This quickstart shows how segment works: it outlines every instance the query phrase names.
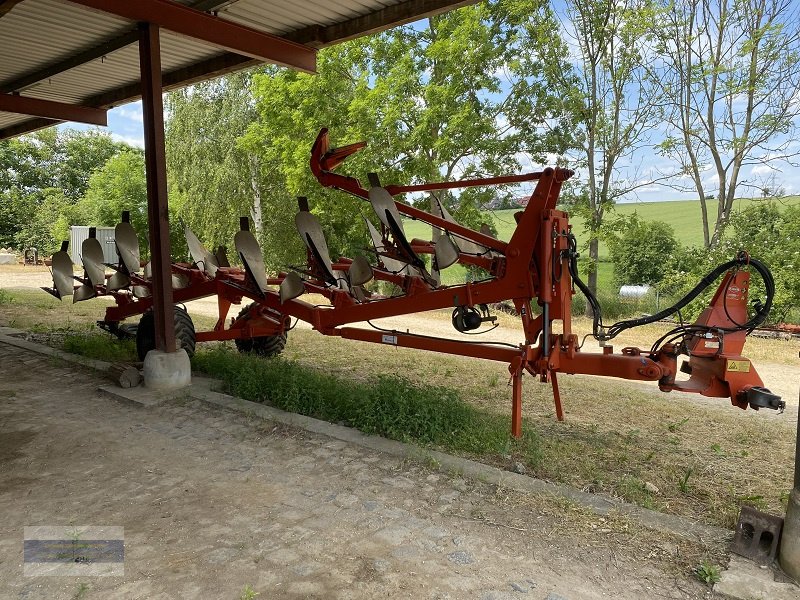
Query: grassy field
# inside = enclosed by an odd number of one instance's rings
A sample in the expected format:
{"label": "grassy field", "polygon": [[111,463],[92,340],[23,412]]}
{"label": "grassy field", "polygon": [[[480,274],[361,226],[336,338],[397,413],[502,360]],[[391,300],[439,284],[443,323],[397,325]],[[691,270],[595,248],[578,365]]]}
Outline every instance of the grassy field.
{"label": "grassy field", "polygon": [[[696,201],[675,201],[673,202],[642,202],[618,204],[609,216],[619,215],[626,216],[635,213],[645,221],[663,221],[672,226],[678,241],[685,246],[702,246],[703,240],[700,203]],[[492,219],[497,230],[499,239],[508,241],[513,233],[515,226],[513,215],[518,209],[487,211],[487,215]],[[407,221],[405,226],[409,237],[416,237],[430,239],[430,227],[415,221]],[[570,221],[579,240],[585,235],[583,219],[577,216],[571,216]],[[792,196],[779,200],[769,200],[782,207],[796,205],[800,205],[800,196]],[[765,201],[754,199],[736,199],[734,203],[734,210],[741,210],[752,204]],[[715,212],[709,216],[713,218],[716,211],[716,203],[711,203],[708,208]],[[600,258],[607,257],[606,249],[601,244]]]}
{"label": "grassy field", "polygon": [[[659,393],[651,386],[598,377],[562,376],[560,380],[567,422],[556,421],[549,387],[526,377],[523,400],[526,429],[522,443],[507,438],[511,395],[504,364],[349,341],[298,328],[292,331],[280,362],[238,356],[229,344],[205,344],[200,350],[194,366],[222,378],[231,391],[252,399],[361,426],[372,431],[454,452],[509,469],[521,461],[534,476],[613,496],[648,507],[732,528],[741,505],[749,504],[774,513],[782,513],[790,487],[794,436],[794,418],[734,409],[728,401]],[[97,299],[75,305],[58,302],[42,292],[13,290],[0,293],[0,323],[34,331],[51,343],[100,358],[133,359],[133,346],[97,331],[94,324],[105,303]],[[745,350],[754,361],[795,363],[800,342],[752,339]],[[619,345],[648,345],[659,331],[655,324],[619,338]],[[590,328],[587,319],[576,319],[575,330],[580,334]],[[514,318],[500,314],[502,327],[514,327]],[[198,327],[211,327],[213,318],[197,317]],[[427,313],[428,319],[449,319],[446,313]],[[280,389],[280,397],[271,396],[270,389]]]}
{"label": "grassy field", "polygon": [[[623,204],[618,204],[609,216],[613,218],[614,215],[626,216],[635,213],[645,221],[664,221],[673,227],[677,240],[684,246],[702,246],[703,238],[700,203],[696,201],[676,201],[672,202],[642,202]],[[498,238],[505,241],[509,240],[514,231],[515,223],[513,215],[517,209],[487,211],[487,219],[491,219],[498,231]],[[607,246],[601,242],[599,252],[601,261],[598,268],[598,276],[599,288],[611,290],[613,269],[608,260]],[[431,239],[431,227],[416,221],[406,220],[405,225],[407,235],[411,238]],[[444,281],[449,284],[463,281],[465,270],[457,265],[446,270],[443,275]],[[572,216],[570,220],[576,235],[581,242],[586,236],[584,221],[580,217]],[[793,196],[778,200],[770,200],[782,207],[796,205],[800,205],[800,196]],[[739,199],[734,201],[734,210],[741,210],[754,203],[764,201],[752,199]],[[709,216],[713,219],[717,205],[713,203],[708,207],[714,213]]]}

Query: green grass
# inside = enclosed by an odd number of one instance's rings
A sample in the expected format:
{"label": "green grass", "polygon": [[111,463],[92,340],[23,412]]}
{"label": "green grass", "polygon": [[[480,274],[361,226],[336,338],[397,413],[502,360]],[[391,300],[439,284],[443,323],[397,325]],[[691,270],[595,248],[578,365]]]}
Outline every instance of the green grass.
{"label": "green grass", "polygon": [[509,435],[507,417],[479,409],[463,401],[452,388],[414,383],[398,376],[380,375],[361,381],[348,380],[281,358],[266,359],[239,354],[225,347],[199,351],[192,360],[194,368],[223,381],[228,391],[237,396],[257,402],[267,403],[285,410],[333,422],[344,422],[366,433],[467,454],[503,456],[513,453],[533,467],[541,459],[538,436],[530,430],[525,431],[521,440],[512,440]]}
{"label": "green grass", "polygon": [[88,332],[83,334],[77,333],[67,333],[64,337],[62,346],[65,351],[85,356],[90,358],[112,362],[136,362],[138,359],[134,340],[120,340],[109,335],[96,332]]}

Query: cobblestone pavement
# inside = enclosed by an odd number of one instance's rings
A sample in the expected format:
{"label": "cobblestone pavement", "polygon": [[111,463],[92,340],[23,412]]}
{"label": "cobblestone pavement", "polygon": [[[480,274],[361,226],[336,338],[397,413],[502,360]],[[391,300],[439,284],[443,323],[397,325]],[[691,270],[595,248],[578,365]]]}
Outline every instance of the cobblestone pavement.
{"label": "cobblestone pavement", "polygon": [[[246,598],[247,585],[262,598],[445,598],[569,600],[603,598],[705,598],[705,588],[670,570],[668,561],[652,561],[632,548],[607,546],[598,538],[575,536],[559,530],[550,517],[533,513],[520,516],[523,527],[503,524],[495,488],[331,439],[179,399],[157,408],[143,409],[98,395],[99,376],[0,343],[0,594],[0,598],[91,599]],[[125,577],[25,577],[22,572],[23,527],[36,525],[91,525],[125,527]]]}

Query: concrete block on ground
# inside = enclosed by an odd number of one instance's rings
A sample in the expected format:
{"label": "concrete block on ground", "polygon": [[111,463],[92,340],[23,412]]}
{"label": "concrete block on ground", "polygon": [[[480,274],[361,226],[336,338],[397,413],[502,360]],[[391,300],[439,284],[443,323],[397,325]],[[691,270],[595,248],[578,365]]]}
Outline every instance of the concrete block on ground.
{"label": "concrete block on ground", "polygon": [[788,580],[783,574],[777,574],[772,568],[765,566],[760,566],[747,559],[732,554],[728,568],[721,575],[720,581],[714,585],[714,592],[728,598],[739,600],[797,600],[800,596],[800,587]]}
{"label": "concrete block on ground", "polygon": [[185,350],[181,349],[173,353],[167,353],[152,349],[146,356],[144,362],[144,386],[152,390],[173,390],[189,386],[191,382],[191,367],[190,360]]}

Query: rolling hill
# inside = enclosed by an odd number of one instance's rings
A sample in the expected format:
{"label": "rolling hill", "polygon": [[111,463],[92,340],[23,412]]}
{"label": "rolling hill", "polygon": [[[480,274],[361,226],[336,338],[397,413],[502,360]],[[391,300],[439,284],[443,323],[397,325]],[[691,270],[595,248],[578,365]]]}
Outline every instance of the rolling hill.
{"label": "rolling hill", "polygon": [[[628,215],[636,212],[641,219],[648,221],[663,221],[672,226],[678,241],[685,246],[702,246],[703,239],[700,202],[690,201],[644,202],[618,204],[611,215]],[[498,238],[506,241],[510,239],[515,227],[514,214],[517,209],[486,211],[487,223],[490,218],[498,230]],[[800,205],[800,196],[791,196],[779,200],[737,199],[734,203],[734,210],[740,210],[751,204],[759,202],[777,202],[779,207]],[[405,220],[406,233],[411,238],[430,239],[431,235],[430,227],[417,221]],[[455,283],[463,281],[464,269],[456,265],[442,273],[445,283]],[[612,271],[610,263],[600,263],[599,276],[601,287],[610,286]],[[579,241],[586,238],[583,219],[574,215],[570,220],[574,231]],[[600,249],[600,260],[607,258],[607,249],[601,242]],[[716,212],[716,203],[710,203],[709,210],[714,212],[708,216],[713,219]]]}

